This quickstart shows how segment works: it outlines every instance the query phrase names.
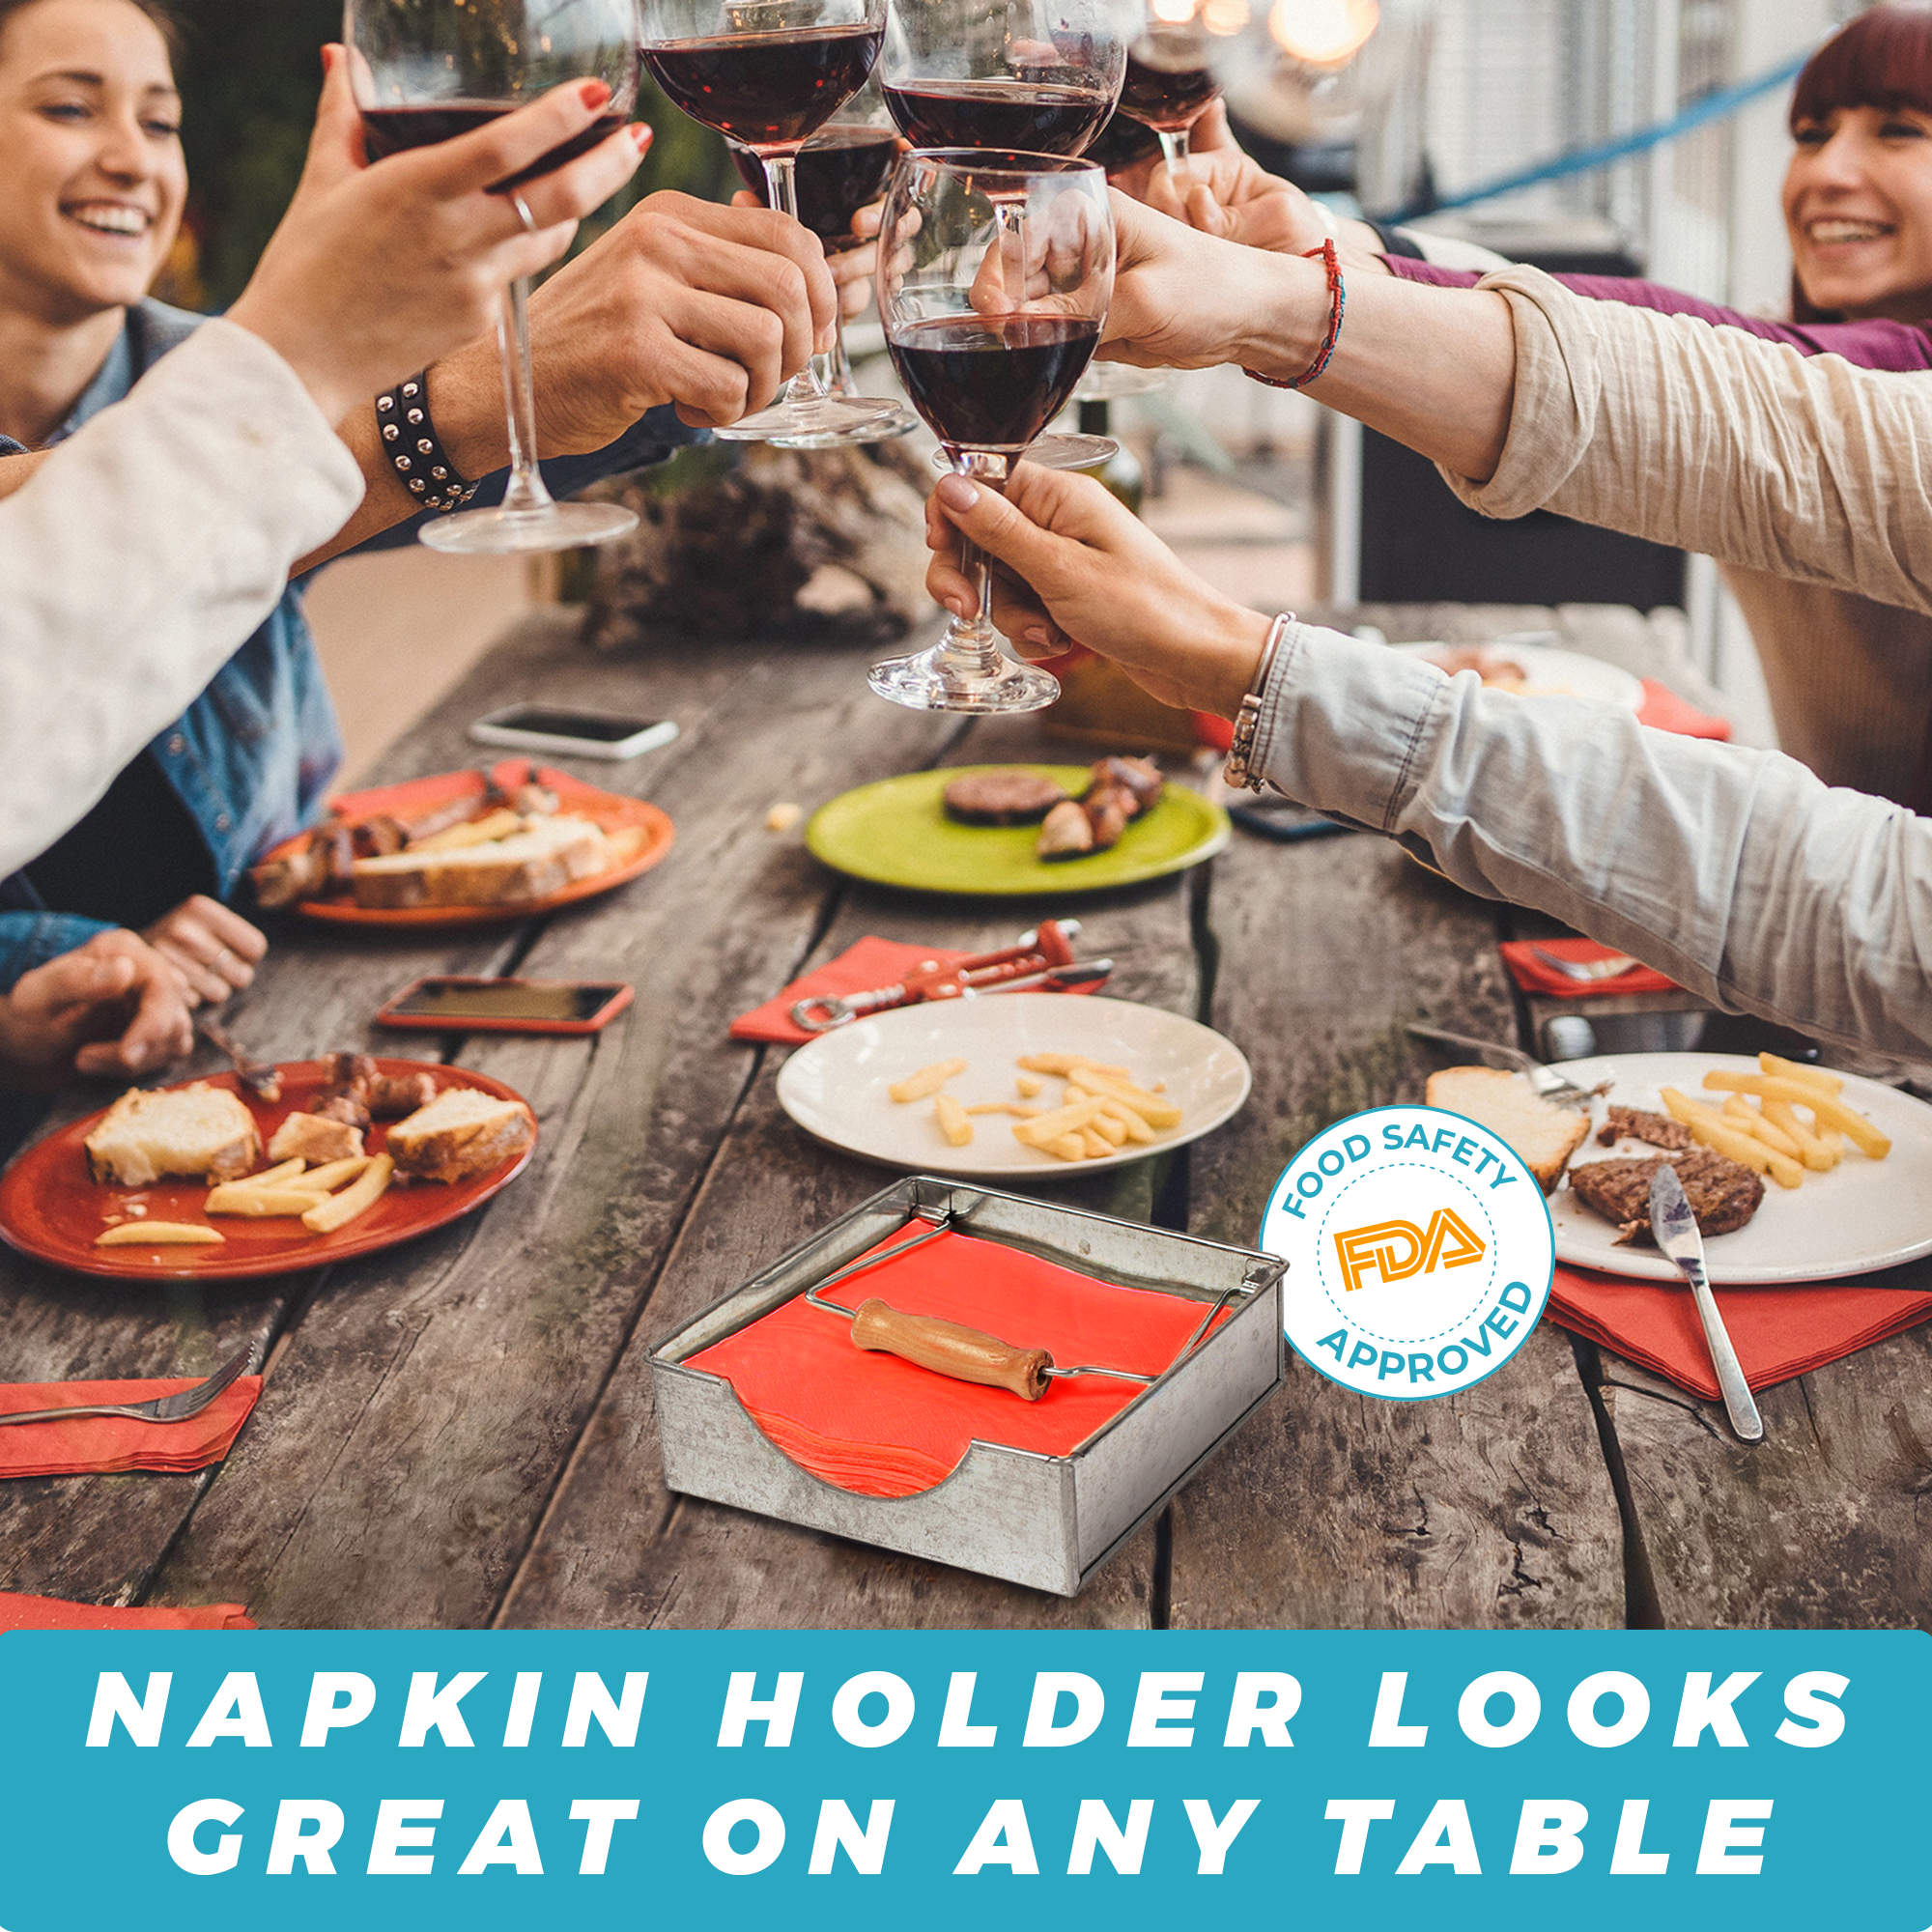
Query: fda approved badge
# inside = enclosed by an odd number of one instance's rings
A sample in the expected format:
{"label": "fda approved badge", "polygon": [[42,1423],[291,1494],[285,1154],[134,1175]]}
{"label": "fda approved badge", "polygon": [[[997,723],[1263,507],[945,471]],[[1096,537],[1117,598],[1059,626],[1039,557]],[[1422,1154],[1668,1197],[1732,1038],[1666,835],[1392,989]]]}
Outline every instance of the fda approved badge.
{"label": "fda approved badge", "polygon": [[1324,1377],[1359,1393],[1398,1400],[1425,1400],[1464,1389],[1493,1373],[1520,1349],[1542,1316],[1554,1271],[1553,1227],[1545,1195],[1522,1160],[1496,1134],[1463,1117],[1421,1104],[1374,1109],[1338,1122],[1303,1148],[1280,1179],[1265,1214],[1259,1245],[1291,1264],[1283,1286],[1287,1342]]}

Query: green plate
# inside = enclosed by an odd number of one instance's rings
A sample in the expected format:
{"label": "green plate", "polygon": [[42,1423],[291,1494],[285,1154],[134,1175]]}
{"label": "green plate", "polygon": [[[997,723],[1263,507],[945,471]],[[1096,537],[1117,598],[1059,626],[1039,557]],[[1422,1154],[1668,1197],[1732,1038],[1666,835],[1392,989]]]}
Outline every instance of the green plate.
{"label": "green plate", "polygon": [[1185,787],[1170,783],[1153,810],[1129,823],[1116,846],[1104,852],[1048,863],[1034,855],[1039,826],[983,827],[961,824],[945,814],[942,796],[947,786],[970,771],[1017,769],[1045,776],[1074,793],[1086,788],[1087,766],[952,767],[922,772],[859,787],[829,802],[812,816],[807,828],[807,847],[830,867],[870,882],[912,890],[973,895],[1021,895],[1094,892],[1137,883],[1186,869],[1213,856],[1228,843],[1231,828],[1226,812]]}

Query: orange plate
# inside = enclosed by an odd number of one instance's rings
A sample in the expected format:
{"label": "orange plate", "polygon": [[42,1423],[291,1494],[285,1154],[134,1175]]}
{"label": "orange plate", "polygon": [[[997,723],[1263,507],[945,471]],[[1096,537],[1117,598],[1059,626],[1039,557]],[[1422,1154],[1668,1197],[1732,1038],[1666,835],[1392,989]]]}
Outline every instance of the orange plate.
{"label": "orange plate", "polygon": [[[0,1236],[18,1251],[71,1271],[122,1279],[239,1280],[302,1271],[392,1246],[458,1219],[489,1200],[521,1172],[534,1148],[466,1183],[392,1185],[368,1211],[330,1235],[312,1236],[296,1217],[206,1216],[207,1182],[169,1179],[137,1190],[99,1184],[91,1178],[82,1142],[102,1118],[105,1109],[52,1133],[20,1156],[0,1179]],[[223,1245],[97,1248],[94,1238],[135,1204],[146,1208],[145,1219],[212,1225],[226,1236]],[[265,1148],[287,1115],[303,1107],[327,1082],[326,1062],[281,1063],[282,1098],[271,1106],[250,1097],[232,1074],[210,1075],[207,1084],[235,1090],[255,1116]],[[440,1088],[469,1087],[514,1101],[523,1097],[501,1082],[469,1070],[382,1057],[376,1062],[383,1074],[429,1072]],[[387,1123],[377,1122],[364,1136],[367,1152],[384,1150]]]}
{"label": "orange plate", "polygon": [[[452,928],[496,923],[548,912],[621,886],[657,865],[669,852],[675,837],[672,819],[654,805],[600,789],[565,773],[520,758],[501,762],[493,769],[498,783],[507,786],[526,781],[533,769],[536,781],[557,792],[562,811],[591,819],[609,834],[641,830],[644,842],[639,854],[621,866],[534,900],[499,905],[366,908],[345,898],[304,900],[285,909],[313,920],[355,925],[399,928]],[[468,770],[428,777],[397,785],[338,795],[330,804],[346,815],[356,818],[385,811],[422,812],[468,793],[481,797],[484,787],[480,772]],[[263,863],[283,856],[298,842],[293,838],[265,853]]]}

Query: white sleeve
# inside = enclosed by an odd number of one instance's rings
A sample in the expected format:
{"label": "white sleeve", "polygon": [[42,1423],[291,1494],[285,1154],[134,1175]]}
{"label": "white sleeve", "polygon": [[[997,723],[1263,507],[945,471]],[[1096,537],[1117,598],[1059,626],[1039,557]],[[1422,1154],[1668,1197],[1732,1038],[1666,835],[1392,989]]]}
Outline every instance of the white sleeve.
{"label": "white sleeve", "polygon": [[1804,766],[1781,754],[1681,737],[1640,725],[1633,713],[1568,696],[1523,697],[1484,690],[1473,671],[1450,678],[1434,667],[1332,632],[1295,625],[1286,635],[1266,690],[1254,751],[1259,770],[1293,799],[1400,840],[1467,891],[1548,913],[1650,965],[1715,1005],[1773,1019],[1811,1036],[1922,1058],[1932,1055],[1932,823],[1882,799],[1826,786]]}
{"label": "white sleeve", "polygon": [[205,325],[117,403],[58,447],[22,488],[0,502],[0,877],[30,861],[83,816],[143,746],[185,709],[281,599],[291,565],[341,528],[364,494],[360,469],[289,366],[254,334],[218,319]]}

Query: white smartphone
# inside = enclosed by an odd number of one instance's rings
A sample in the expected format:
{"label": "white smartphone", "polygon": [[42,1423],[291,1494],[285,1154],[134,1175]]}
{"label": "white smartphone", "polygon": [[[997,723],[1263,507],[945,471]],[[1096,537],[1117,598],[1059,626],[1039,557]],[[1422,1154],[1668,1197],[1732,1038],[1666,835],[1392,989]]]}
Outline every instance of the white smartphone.
{"label": "white smartphone", "polygon": [[487,746],[611,760],[625,760],[672,742],[679,732],[673,721],[650,721],[624,715],[560,706],[521,703],[496,710],[472,724],[469,734],[474,742]]}

